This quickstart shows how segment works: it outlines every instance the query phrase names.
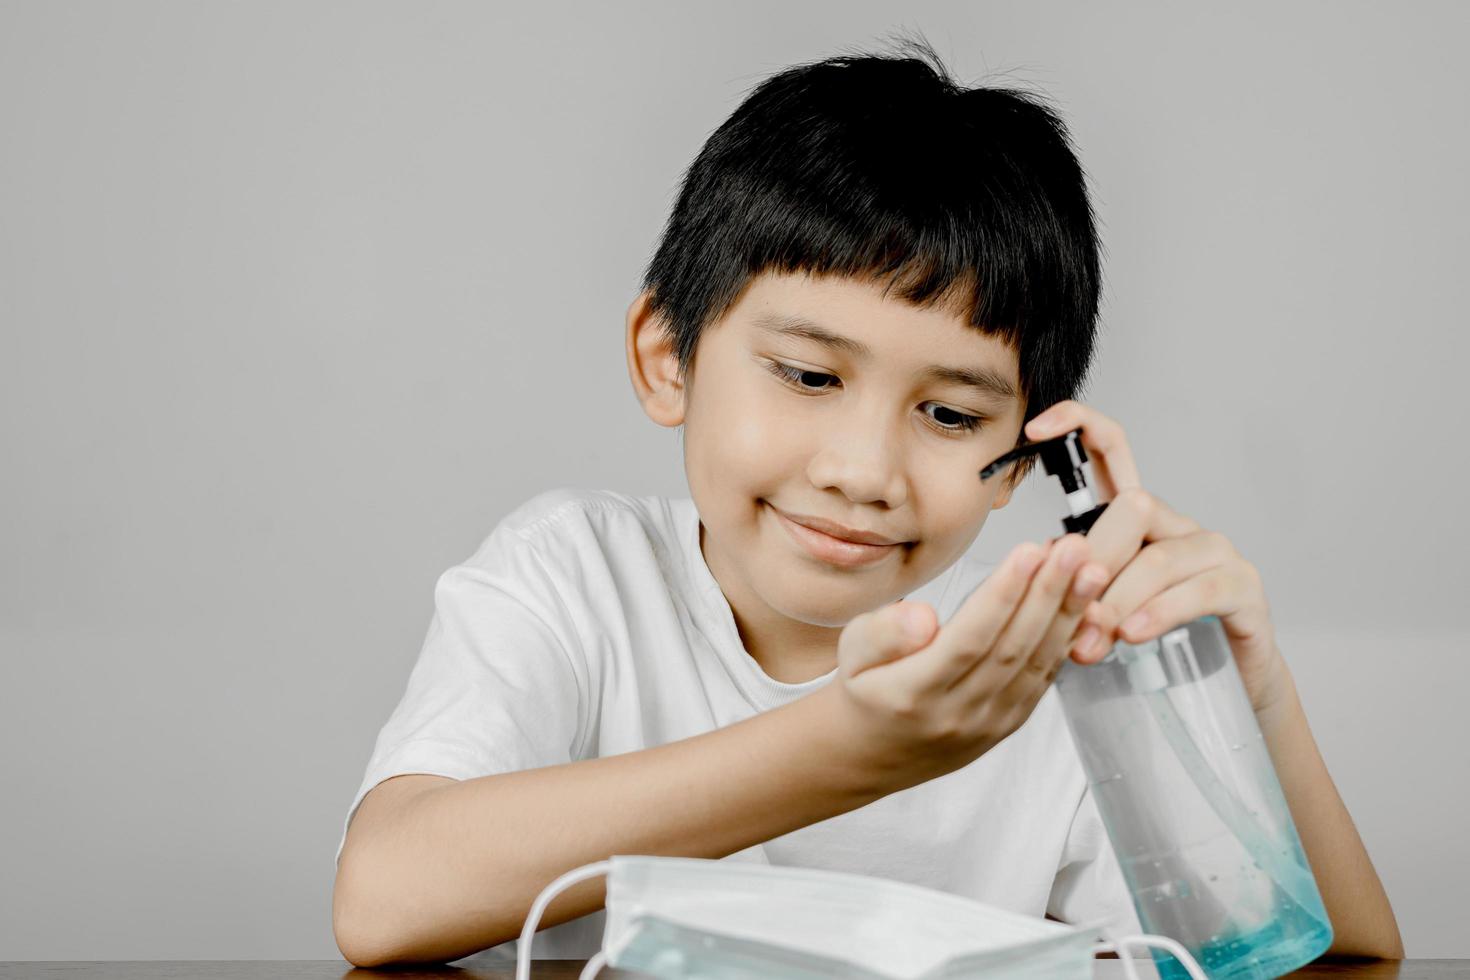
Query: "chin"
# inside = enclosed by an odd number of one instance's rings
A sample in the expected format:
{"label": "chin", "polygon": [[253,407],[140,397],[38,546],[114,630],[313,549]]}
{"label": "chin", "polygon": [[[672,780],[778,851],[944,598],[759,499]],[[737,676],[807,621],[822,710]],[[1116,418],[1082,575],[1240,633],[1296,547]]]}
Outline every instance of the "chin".
{"label": "chin", "polygon": [[749,580],[759,592],[768,607],[792,620],[822,628],[841,628],[857,616],[899,600],[913,590],[914,586],[906,586],[890,578],[877,579],[854,576],[850,571],[835,569],[829,572],[793,554],[781,556],[777,565],[752,569]]}
{"label": "chin", "polygon": [[858,616],[877,608],[885,603],[861,604],[854,608],[840,608],[827,605],[817,609],[808,607],[790,608],[784,605],[772,604],[773,609],[790,619],[816,628],[841,629]]}

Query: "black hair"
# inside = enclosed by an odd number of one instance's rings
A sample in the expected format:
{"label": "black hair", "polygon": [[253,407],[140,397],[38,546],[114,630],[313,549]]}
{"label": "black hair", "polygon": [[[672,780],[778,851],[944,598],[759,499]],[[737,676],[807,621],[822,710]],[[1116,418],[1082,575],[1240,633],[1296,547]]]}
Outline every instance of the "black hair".
{"label": "black hair", "polygon": [[[652,312],[666,323],[683,377],[688,375],[702,331],[729,311],[751,280],[764,271],[868,278],[918,307],[941,304],[987,335],[995,335],[1017,351],[1026,422],[1057,401],[1077,397],[1092,360],[1098,316],[1101,249],[1081,167],[1059,114],[1041,95],[1015,88],[959,86],[926,40],[903,39],[898,55],[853,53],[792,66],[761,82],[707,140],[689,168],[643,281]],[[1035,463],[1032,456],[1010,474],[1017,484]]]}

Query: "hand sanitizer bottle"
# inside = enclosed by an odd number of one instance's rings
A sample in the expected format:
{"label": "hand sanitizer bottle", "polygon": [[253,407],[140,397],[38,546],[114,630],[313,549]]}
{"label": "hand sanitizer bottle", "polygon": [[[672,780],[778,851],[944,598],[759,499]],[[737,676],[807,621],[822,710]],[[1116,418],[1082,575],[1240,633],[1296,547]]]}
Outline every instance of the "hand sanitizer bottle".
{"label": "hand sanitizer bottle", "polygon": [[[1087,666],[1065,660],[1056,680],[1068,725],[1144,931],[1169,936],[1185,946],[1213,980],[1265,980],[1283,975],[1315,959],[1331,945],[1333,932],[1220,620],[1211,615],[1178,625],[1154,640],[1135,645],[1120,640],[1101,661]],[[1047,474],[1060,478],[1071,512],[1062,522],[1067,532],[1086,533],[1108,505],[1097,503],[1082,466],[1088,459],[1077,429],[1058,437],[1024,445],[989,464],[980,474],[982,481],[1023,456],[1040,453]],[[1163,980],[1188,977],[1183,967],[1166,951],[1154,950],[1155,963]]]}

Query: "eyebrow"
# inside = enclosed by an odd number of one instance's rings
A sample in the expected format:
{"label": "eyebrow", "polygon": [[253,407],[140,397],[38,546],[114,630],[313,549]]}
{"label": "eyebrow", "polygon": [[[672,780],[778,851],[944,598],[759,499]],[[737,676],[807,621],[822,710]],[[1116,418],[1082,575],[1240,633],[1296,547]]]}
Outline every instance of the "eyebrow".
{"label": "eyebrow", "polygon": [[[873,353],[868,346],[854,339],[834,332],[811,320],[795,315],[767,312],[756,315],[753,322],[757,328],[768,332],[807,339],[832,350],[848,354],[859,360],[869,359]],[[942,365],[932,365],[920,372],[920,377],[925,380],[955,384],[973,389],[988,397],[1008,401],[1020,401],[1020,396],[1014,385],[1002,374],[990,368],[960,368]]]}

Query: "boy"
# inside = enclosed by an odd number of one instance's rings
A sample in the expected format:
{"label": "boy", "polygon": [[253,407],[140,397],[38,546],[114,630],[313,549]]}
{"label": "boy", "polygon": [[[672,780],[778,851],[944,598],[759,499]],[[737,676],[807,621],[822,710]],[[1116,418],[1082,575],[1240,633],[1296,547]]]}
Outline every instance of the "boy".
{"label": "boy", "polygon": [[[439,578],[434,620],[404,697],[381,732],[345,825],[334,896],[334,931],[344,956],[358,966],[421,961],[514,962],[520,928],[538,891],[565,870],[618,853],[698,856],[836,869],[900,879],[1067,922],[1108,918],[1110,933],[1140,928],[1050,685],[1063,656],[1094,662],[1119,638],[1139,642],[1208,612],[1222,617],[1336,930],[1334,952],[1402,956],[1392,910],[1313,743],[1273,633],[1259,578],[1227,541],[1144,492],[1120,426],[1074,399],[1091,361],[1099,295],[1098,245],[1082,173],[1057,115],[1025,92],[958,88],[927,46],[911,41],[920,57],[845,57],[793,67],[762,83],[708,141],[692,166],[626,324],[629,375],[645,412],[661,426],[682,426],[690,499],[564,488],[541,493],[504,518],[472,557]],[[981,484],[979,469],[1014,446],[1081,426],[1105,513],[1089,534],[1020,546],[996,566],[967,555],[989,511],[1005,505],[1030,466]],[[537,957],[589,958],[601,945],[603,880],[568,888],[544,912]]]}

